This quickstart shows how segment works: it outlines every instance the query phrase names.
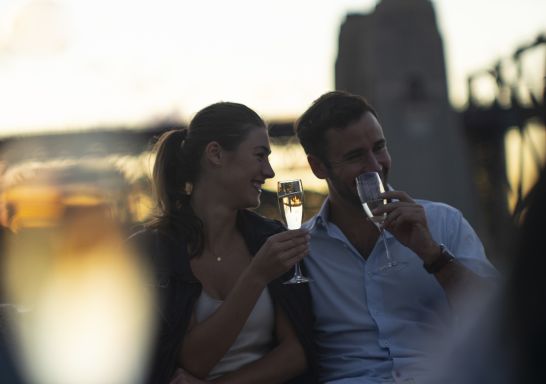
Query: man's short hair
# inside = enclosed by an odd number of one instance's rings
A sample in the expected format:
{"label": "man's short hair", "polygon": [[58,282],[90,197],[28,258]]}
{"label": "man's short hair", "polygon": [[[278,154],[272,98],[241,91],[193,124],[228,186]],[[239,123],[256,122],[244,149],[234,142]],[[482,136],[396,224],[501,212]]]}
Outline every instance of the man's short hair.
{"label": "man's short hair", "polygon": [[306,153],[311,154],[317,157],[327,165],[328,161],[326,154],[327,148],[325,137],[326,131],[330,129],[343,129],[352,123],[359,120],[366,112],[371,112],[377,119],[377,114],[371,105],[362,96],[356,95],[343,91],[333,91],[324,94],[314,101],[312,104],[295,123],[295,131]]}

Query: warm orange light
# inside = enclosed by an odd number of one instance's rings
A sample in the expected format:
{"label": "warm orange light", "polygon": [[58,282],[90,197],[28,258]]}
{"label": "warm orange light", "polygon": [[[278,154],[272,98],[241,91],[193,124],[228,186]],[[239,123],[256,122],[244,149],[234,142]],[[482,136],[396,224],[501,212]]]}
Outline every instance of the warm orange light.
{"label": "warm orange light", "polygon": [[[517,186],[520,181],[523,181],[522,188],[522,192],[524,196],[527,194],[537,180],[539,174],[539,170],[538,166],[544,166],[546,159],[546,131],[544,126],[536,122],[528,124],[524,132],[525,140],[523,143],[523,164],[521,164],[520,155],[520,147],[522,144],[522,139],[518,130],[514,128],[507,132],[505,139],[507,177],[510,184],[511,190],[507,191],[508,204],[510,211],[514,211],[517,200]],[[536,163],[531,151],[531,142],[534,147],[540,160],[540,165]],[[520,174],[520,168],[524,169],[524,174]]]}

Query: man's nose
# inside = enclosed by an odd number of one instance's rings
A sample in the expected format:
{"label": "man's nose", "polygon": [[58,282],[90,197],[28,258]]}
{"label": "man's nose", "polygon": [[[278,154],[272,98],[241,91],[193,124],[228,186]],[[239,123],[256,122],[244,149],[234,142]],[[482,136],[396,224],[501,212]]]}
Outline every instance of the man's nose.
{"label": "man's nose", "polygon": [[376,156],[372,153],[367,155],[362,163],[362,173],[365,172],[376,172],[381,173],[383,169],[383,167]]}

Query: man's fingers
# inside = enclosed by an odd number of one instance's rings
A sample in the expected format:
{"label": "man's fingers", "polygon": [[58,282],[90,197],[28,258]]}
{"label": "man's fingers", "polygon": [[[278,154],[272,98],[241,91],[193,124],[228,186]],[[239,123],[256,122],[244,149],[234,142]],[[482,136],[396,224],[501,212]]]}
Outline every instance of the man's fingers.
{"label": "man's fingers", "polygon": [[411,203],[415,203],[415,202],[410,196],[410,195],[403,191],[387,191],[379,195],[381,198],[390,199],[395,199],[404,202]]}
{"label": "man's fingers", "polygon": [[402,208],[408,208],[410,209],[414,207],[418,207],[418,205],[414,203],[404,202],[399,201],[395,202],[389,203],[388,204],[380,206],[371,211],[375,214],[381,214],[385,213],[389,214],[395,210]]}

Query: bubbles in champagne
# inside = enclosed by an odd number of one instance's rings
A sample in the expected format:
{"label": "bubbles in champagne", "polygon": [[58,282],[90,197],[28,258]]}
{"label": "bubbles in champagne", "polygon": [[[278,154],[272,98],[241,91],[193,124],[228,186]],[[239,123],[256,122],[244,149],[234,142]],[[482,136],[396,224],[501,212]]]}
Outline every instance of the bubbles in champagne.
{"label": "bubbles in champagne", "polygon": [[386,200],[382,199],[377,199],[379,200],[372,200],[362,204],[362,205],[367,216],[372,222],[380,228],[383,224],[384,221],[386,217],[385,213],[378,216],[375,216],[372,212],[374,209],[386,204]]}
{"label": "bubbles in champagne", "polygon": [[279,205],[281,213],[286,224],[288,229],[296,229],[300,228],[302,222],[303,216],[303,192],[296,192],[291,194],[283,196],[279,195]]}
{"label": "bubbles in champagne", "polygon": [[291,180],[283,181],[278,183],[278,194],[279,208],[283,219],[288,229],[300,229],[303,218],[303,199],[304,195],[301,180],[297,179],[295,180]]}

